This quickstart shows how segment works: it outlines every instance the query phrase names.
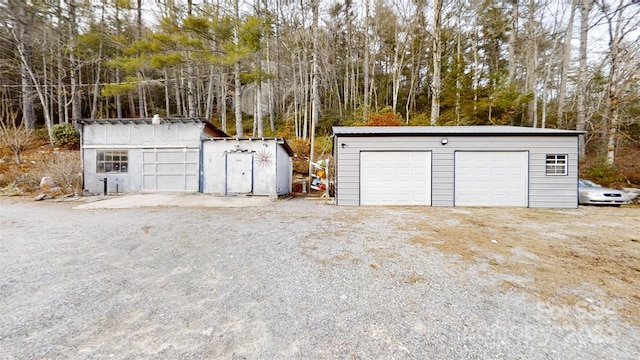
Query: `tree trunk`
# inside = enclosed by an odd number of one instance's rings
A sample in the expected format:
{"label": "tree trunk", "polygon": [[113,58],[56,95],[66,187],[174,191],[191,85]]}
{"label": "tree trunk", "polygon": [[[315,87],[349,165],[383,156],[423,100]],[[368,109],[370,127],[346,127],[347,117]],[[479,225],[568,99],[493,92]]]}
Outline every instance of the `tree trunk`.
{"label": "tree trunk", "polygon": [[430,124],[433,126],[437,126],[440,113],[440,98],[442,85],[441,84],[441,70],[442,48],[441,38],[442,24],[442,6],[443,8],[442,0],[435,0],[434,7],[434,23],[433,54],[433,65],[432,94],[431,111]]}
{"label": "tree trunk", "polygon": [[[48,108],[47,103],[45,99],[45,95],[40,85],[37,81],[36,77],[32,69],[28,66],[27,55],[22,47],[18,46],[18,54],[20,58],[21,63],[25,68],[27,73],[31,80],[34,89],[44,110]],[[45,118],[45,122],[47,129],[49,137],[50,144],[53,145],[54,143],[53,133],[52,129],[53,125],[51,117],[50,112],[45,110],[43,113]],[[13,31],[14,40],[19,43],[18,39],[16,39],[16,35]],[[32,130],[27,129],[28,132]],[[24,114],[23,117],[24,120]]]}
{"label": "tree trunk", "polygon": [[527,59],[526,63],[527,67],[527,80],[526,89],[528,93],[533,95],[533,100],[529,101],[527,105],[527,113],[528,123],[533,125],[534,128],[538,126],[537,111],[537,91],[536,89],[538,74],[537,68],[538,64],[537,58],[538,54],[538,43],[536,31],[537,27],[534,16],[536,3],[535,0],[529,0],[529,13],[527,25],[528,44],[527,49]]}
{"label": "tree trunk", "polygon": [[364,40],[365,45],[364,48],[363,80],[364,84],[363,93],[363,120],[364,122],[368,121],[370,104],[369,89],[369,66],[370,68],[369,59],[369,51],[370,45],[369,30],[370,4],[370,0],[365,0],[365,11]]}
{"label": "tree trunk", "polygon": [[[122,119],[123,115],[123,110],[122,97],[119,92],[115,95],[116,105],[116,115],[118,119]],[[119,7],[119,1],[114,1],[115,9],[116,31],[116,36],[120,38],[120,31],[121,33],[120,25],[119,12],[120,14]],[[115,73],[116,83],[120,84],[122,80],[121,78],[120,67],[119,65],[116,65]],[[119,47],[116,50],[116,56],[120,55]]]}
{"label": "tree trunk", "polygon": [[69,70],[71,86],[71,90],[72,120],[78,120],[82,118],[81,97],[81,89],[79,88],[78,65],[75,55],[77,39],[77,30],[78,28],[76,20],[76,11],[75,0],[71,0],[68,2],[69,6],[69,40],[70,44],[69,59],[70,63],[69,65],[70,69]]}
{"label": "tree trunk", "polygon": [[[199,115],[197,110],[196,99],[196,92],[197,92],[195,83],[194,79],[195,75],[195,67],[193,61],[189,59],[187,66],[187,84],[188,88],[187,90],[188,112],[188,117],[194,118]],[[186,57],[190,57],[190,55],[187,51]]]}
{"label": "tree trunk", "polygon": [[18,11],[19,17],[16,21],[18,36],[14,33],[14,38],[16,41],[18,50],[21,55],[22,60],[20,64],[21,89],[22,101],[22,120],[28,131],[34,130],[36,126],[36,119],[34,103],[35,97],[34,83],[32,77],[29,72],[33,65],[32,53],[30,41],[30,34],[27,28],[28,26],[26,22],[28,19],[27,13],[25,8],[26,4],[20,4]]}
{"label": "tree trunk", "polygon": [[166,67],[163,69],[164,81],[164,85],[165,107],[165,117],[169,117],[171,113],[170,103],[171,105],[170,98],[170,87],[171,81],[169,78],[169,73],[167,68]]}
{"label": "tree trunk", "polygon": [[312,24],[313,47],[312,68],[312,83],[311,87],[312,95],[312,113],[311,124],[310,145],[309,168],[309,188],[311,188],[311,175],[313,172],[312,162],[315,158],[315,130],[319,115],[318,72],[317,64],[318,52],[318,32],[319,10],[319,0],[312,0],[313,21]]}
{"label": "tree trunk", "polygon": [[518,0],[511,0],[512,7],[511,30],[509,34],[509,39],[508,52],[509,56],[508,65],[508,79],[510,85],[515,79],[516,60],[515,47],[517,39],[517,28],[519,13],[518,4]]}
{"label": "tree trunk", "polygon": [[241,102],[241,90],[240,67],[240,62],[234,64],[234,96],[235,118],[236,136],[240,137],[244,136],[243,131],[243,124]]}
{"label": "tree trunk", "polygon": [[264,135],[263,117],[262,112],[262,83],[259,78],[256,85],[256,103],[255,103],[256,113],[257,137],[263,137]]}
{"label": "tree trunk", "polygon": [[[63,60],[62,47],[63,38],[62,29],[60,29],[59,37],[61,37],[59,41],[60,41],[59,46],[56,47],[57,69],[57,99],[58,119],[58,123],[62,123],[66,121],[65,106],[64,107],[65,100],[64,96],[65,90],[65,86],[63,80],[64,69],[63,68]],[[62,20],[62,8],[61,1],[63,0],[58,0],[56,11],[57,19]]]}
{"label": "tree trunk", "polygon": [[205,119],[210,122],[212,118],[212,111],[214,99],[215,89],[215,68],[212,64],[209,67],[209,80],[207,86],[207,90],[205,114]]}
{"label": "tree trunk", "polygon": [[557,125],[557,127],[561,129],[565,128],[565,110],[566,92],[568,73],[571,62],[571,54],[572,48],[571,44],[573,33],[573,27],[576,10],[578,6],[579,0],[572,0],[571,3],[570,15],[567,27],[561,60],[561,65],[560,81],[558,93]]}
{"label": "tree trunk", "polygon": [[[579,131],[586,132],[587,128],[586,111],[586,106],[585,101],[587,89],[587,53],[589,22],[589,15],[592,4],[592,0],[581,0],[582,9],[581,10],[580,36],[579,55],[579,70],[577,82],[577,95],[576,118],[576,130]],[[579,136],[579,157],[582,158],[586,157],[586,134]]]}
{"label": "tree trunk", "polygon": [[[98,117],[98,106],[99,94],[100,86],[101,70],[103,47],[103,36],[100,37],[98,56],[97,55],[96,73],[93,90],[93,97],[91,109],[91,113],[90,118],[94,119]],[[101,10],[101,23],[104,23],[104,11],[105,13],[104,3],[102,3]]]}
{"label": "tree trunk", "polygon": [[[236,60],[233,67],[234,83],[234,97],[235,117],[236,137],[244,137],[243,128],[242,110],[241,97],[241,77],[240,79],[241,66],[239,60]],[[239,0],[234,0],[234,11],[235,19],[236,23],[234,29],[234,42],[236,46],[239,46],[239,28],[240,24],[239,7]]]}
{"label": "tree trunk", "polygon": [[222,129],[226,134],[227,130],[227,102],[226,104],[227,98],[227,75],[222,68],[220,69],[219,76],[220,76],[219,83],[219,89],[218,93],[219,98],[218,103],[218,112],[220,117],[220,121]]}

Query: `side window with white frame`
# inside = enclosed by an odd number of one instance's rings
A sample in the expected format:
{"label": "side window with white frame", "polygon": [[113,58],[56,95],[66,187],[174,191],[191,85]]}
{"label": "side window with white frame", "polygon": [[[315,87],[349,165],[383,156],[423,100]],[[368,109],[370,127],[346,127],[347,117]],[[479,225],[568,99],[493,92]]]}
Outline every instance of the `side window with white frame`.
{"label": "side window with white frame", "polygon": [[128,150],[97,150],[96,173],[126,173],[128,170]]}
{"label": "side window with white frame", "polygon": [[568,155],[564,154],[546,154],[546,175],[568,175]]}

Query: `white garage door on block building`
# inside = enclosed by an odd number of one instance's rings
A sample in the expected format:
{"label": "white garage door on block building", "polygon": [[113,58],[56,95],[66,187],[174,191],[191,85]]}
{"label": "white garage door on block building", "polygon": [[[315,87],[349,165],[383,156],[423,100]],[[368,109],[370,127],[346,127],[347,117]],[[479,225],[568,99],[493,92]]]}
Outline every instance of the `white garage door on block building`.
{"label": "white garage door on block building", "polygon": [[528,152],[477,152],[457,151],[455,155],[455,206],[491,206],[528,207]]}
{"label": "white garage door on block building", "polygon": [[180,148],[182,149],[167,149],[143,150],[143,191],[199,191],[199,178],[198,174],[199,168],[199,151],[195,149]]}
{"label": "white garage door on block building", "polygon": [[360,205],[431,205],[431,152],[424,151],[420,152],[360,152]]}

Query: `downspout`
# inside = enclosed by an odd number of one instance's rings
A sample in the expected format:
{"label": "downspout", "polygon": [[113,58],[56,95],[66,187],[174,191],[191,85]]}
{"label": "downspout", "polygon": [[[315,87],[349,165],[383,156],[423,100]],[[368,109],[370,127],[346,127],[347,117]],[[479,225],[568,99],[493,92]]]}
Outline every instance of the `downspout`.
{"label": "downspout", "polygon": [[198,191],[199,193],[203,193],[204,183],[203,185],[204,175],[203,159],[204,143],[205,139],[201,139],[200,147],[199,152],[199,180],[198,178],[199,186]]}
{"label": "downspout", "polygon": [[81,172],[80,176],[81,178],[81,182],[80,180],[81,187],[80,191],[83,195],[84,193],[85,185],[85,181],[84,146],[84,124],[80,121],[74,120],[74,126],[79,132],[80,136],[80,140]]}

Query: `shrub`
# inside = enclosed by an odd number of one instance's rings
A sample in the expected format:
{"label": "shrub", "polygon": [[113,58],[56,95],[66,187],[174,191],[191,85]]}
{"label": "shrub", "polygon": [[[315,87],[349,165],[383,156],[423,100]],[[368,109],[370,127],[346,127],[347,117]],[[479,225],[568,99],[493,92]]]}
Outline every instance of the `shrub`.
{"label": "shrub", "polygon": [[53,126],[53,134],[54,144],[58,146],[64,146],[72,148],[77,148],[79,144],[80,140],[80,135],[73,125],[69,123],[61,123]]}
{"label": "shrub", "polygon": [[390,107],[386,107],[377,112],[370,113],[368,117],[368,121],[363,124],[365,126],[400,126],[402,120],[399,114],[395,113]]}
{"label": "shrub", "polygon": [[74,196],[80,186],[81,172],[81,162],[78,150],[65,152],[53,153],[46,163],[46,172],[62,190],[71,192]]}
{"label": "shrub", "polygon": [[618,170],[615,165],[606,163],[603,158],[589,165],[581,171],[583,176],[599,184],[605,185],[609,185],[617,182],[624,181],[624,177]]}
{"label": "shrub", "polygon": [[308,158],[310,154],[310,141],[301,139],[294,139],[288,141],[289,145],[296,154],[298,156],[292,159],[294,172],[304,174],[308,173],[308,168],[309,164],[308,162]]}
{"label": "shrub", "polygon": [[396,114],[390,112],[383,114],[369,114],[369,120],[363,125],[368,126],[400,126],[401,124],[398,119]]}

